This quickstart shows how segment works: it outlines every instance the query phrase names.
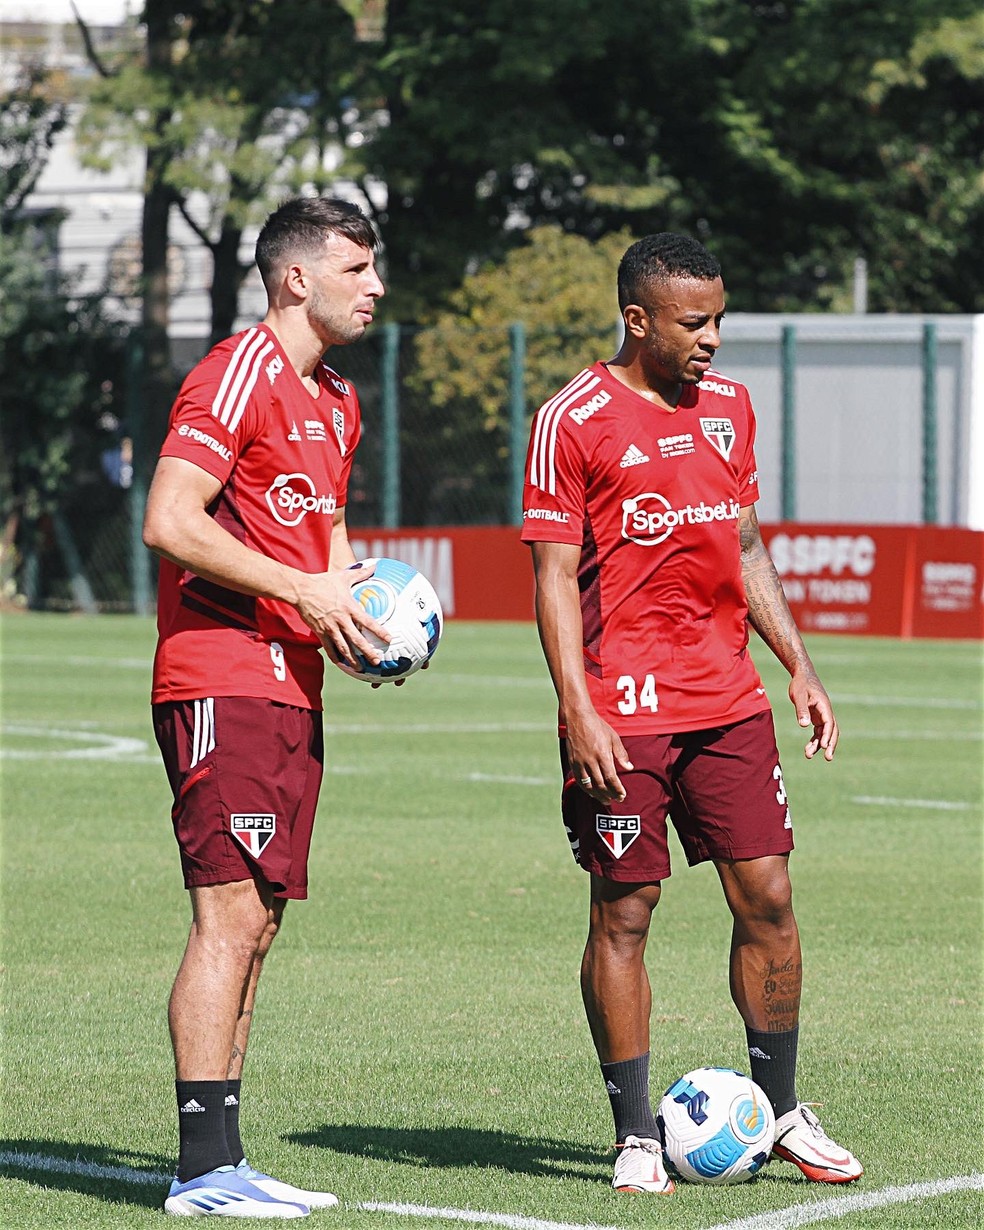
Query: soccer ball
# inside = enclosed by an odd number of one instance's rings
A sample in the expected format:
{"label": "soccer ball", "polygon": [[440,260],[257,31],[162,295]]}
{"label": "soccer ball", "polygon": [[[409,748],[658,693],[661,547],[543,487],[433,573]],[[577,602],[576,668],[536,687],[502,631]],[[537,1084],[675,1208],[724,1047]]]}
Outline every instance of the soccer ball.
{"label": "soccer ball", "polygon": [[660,1102],[656,1119],[668,1168],[678,1177],[691,1182],[718,1185],[742,1182],[752,1177],[769,1159],[775,1135],[775,1120],[772,1106],[761,1088],[745,1075],[728,1068],[705,1067],[688,1073],[671,1085]]}
{"label": "soccer ball", "polygon": [[355,669],[343,662],[337,663],[343,671],[355,678],[373,683],[402,680],[413,674],[429,661],[436,651],[443,628],[443,613],[437,594],[427,579],[409,564],[390,558],[380,558],[375,561],[375,571],[371,577],[356,582],[352,587],[353,599],[374,619],[385,626],[393,638],[388,644],[368,631],[363,631],[366,638],[384,653],[379,665],[373,665],[360,654],[356,655],[360,668]]}

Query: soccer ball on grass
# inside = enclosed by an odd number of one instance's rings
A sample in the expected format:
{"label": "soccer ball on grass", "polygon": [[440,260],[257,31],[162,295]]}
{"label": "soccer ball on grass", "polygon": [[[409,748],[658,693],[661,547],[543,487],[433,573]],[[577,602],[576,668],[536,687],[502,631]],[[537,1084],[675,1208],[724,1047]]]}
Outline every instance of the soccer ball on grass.
{"label": "soccer ball on grass", "polygon": [[686,1074],[669,1087],[660,1102],[656,1119],[668,1170],[689,1182],[720,1185],[741,1182],[752,1177],[769,1159],[775,1135],[775,1121],[773,1109],[763,1090],[748,1077],[732,1069],[705,1067]]}
{"label": "soccer ball on grass", "polygon": [[413,674],[430,661],[436,651],[443,629],[443,614],[440,602],[430,582],[412,566],[401,561],[385,557],[362,562],[375,564],[375,571],[369,578],[355,582],[352,587],[353,598],[373,619],[384,625],[392,638],[389,644],[365,629],[363,635],[384,655],[378,665],[373,665],[361,654],[356,655],[359,666],[355,669],[343,662],[337,663],[343,671],[355,678],[372,683],[400,681]]}

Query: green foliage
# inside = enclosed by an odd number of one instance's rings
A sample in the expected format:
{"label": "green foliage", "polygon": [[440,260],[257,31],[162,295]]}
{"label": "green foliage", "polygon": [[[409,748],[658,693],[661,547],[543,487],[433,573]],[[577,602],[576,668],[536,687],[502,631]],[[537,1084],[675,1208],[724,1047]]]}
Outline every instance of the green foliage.
{"label": "green foliage", "polygon": [[525,232],[522,246],[511,250],[502,262],[468,276],[430,327],[421,332],[416,344],[417,366],[410,384],[423,391],[446,423],[450,417],[477,420],[486,432],[506,426],[509,389],[508,325],[516,321],[526,326],[526,397],[531,408],[538,405],[570,379],[580,367],[613,350],[619,316],[614,277],[620,258],[634,238],[626,232],[611,233],[594,242],[553,227],[537,227]]}
{"label": "green foliage", "polygon": [[611,233],[594,242],[551,225],[525,231],[521,245],[511,250],[499,264],[489,264],[467,277],[426,327],[418,331],[406,373],[402,447],[406,466],[416,479],[407,489],[403,513],[405,524],[506,522],[512,513],[505,505],[509,484],[511,359],[510,325],[525,326],[524,403],[531,411],[587,364],[616,350],[618,319],[614,274],[619,260],[632,238],[627,232]]}
{"label": "green foliage", "polygon": [[664,229],[685,229],[707,242],[724,261],[732,306],[740,310],[811,310],[843,303],[857,255],[867,258],[873,310],[979,310],[984,284],[980,261],[982,107],[978,0],[954,0],[944,17],[930,0],[860,7],[852,0],[749,3],[745,0],[661,0],[633,8],[605,0],[532,5],[514,0],[446,6],[434,0],[406,0],[391,7],[386,56],[379,67],[392,119],[366,153],[377,175],[393,189],[384,222],[398,313],[412,319],[445,298],[472,261],[500,257],[517,238],[516,224],[554,223],[591,238],[625,227],[635,234]]}
{"label": "green foliage", "polygon": [[201,0],[182,7],[164,27],[163,45],[154,59],[132,44],[109,73],[93,82],[79,127],[79,141],[88,165],[107,168],[120,150],[143,146],[158,156],[163,182],[188,222],[214,257],[212,304],[214,337],[233,330],[238,289],[252,262],[238,260],[243,229],[262,220],[279,199],[296,191],[322,191],[344,167],[356,55],[352,17],[341,3],[273,3],[267,0]]}
{"label": "green foliage", "polygon": [[112,405],[122,344],[121,331],[105,314],[98,296],[75,296],[70,281],[57,272],[53,230],[60,216],[38,217],[23,210],[23,203],[43,170],[54,139],[65,123],[65,106],[54,99],[47,73],[29,67],[20,83],[0,101],[0,383],[4,409],[0,443],[0,520],[8,529],[19,520],[29,525],[63,505],[86,474],[98,469],[98,448],[110,441],[100,421]]}
{"label": "green foliage", "polygon": [[73,297],[69,283],[48,269],[29,232],[0,237],[0,386],[3,390],[4,413],[0,445],[0,520],[16,514],[30,522],[64,505],[75,487],[99,472],[98,450],[113,443],[108,427],[119,385],[123,337],[122,328],[105,316],[98,296]]}
{"label": "green foliage", "polygon": [[0,231],[7,232],[15,226],[20,210],[39,179],[56,136],[67,124],[67,109],[65,104],[54,99],[48,86],[48,75],[42,68],[28,63],[17,81],[0,102]]}

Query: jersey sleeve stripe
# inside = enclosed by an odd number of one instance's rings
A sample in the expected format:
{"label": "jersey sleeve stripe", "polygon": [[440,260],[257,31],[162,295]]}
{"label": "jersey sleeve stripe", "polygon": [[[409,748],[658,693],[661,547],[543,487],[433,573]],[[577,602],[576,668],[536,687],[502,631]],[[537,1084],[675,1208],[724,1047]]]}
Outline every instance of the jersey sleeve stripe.
{"label": "jersey sleeve stripe", "polygon": [[230,432],[235,432],[244,413],[250,396],[254,388],[265,358],[274,348],[274,344],[271,340],[255,357],[248,376],[245,382],[228,424]]}
{"label": "jersey sleeve stripe", "polygon": [[231,383],[235,378],[244,354],[254,342],[258,332],[257,327],[252,327],[244,335],[237,346],[224,372],[212,405],[212,414],[224,422],[222,418],[222,408]]}
{"label": "jersey sleeve stripe", "polygon": [[[257,352],[262,359],[273,347],[274,343],[263,333],[254,328],[247,332],[237,348],[224,374],[212,406],[212,414],[231,431],[235,430],[241,415],[241,395],[244,383],[248,383],[248,391],[252,391],[258,373]],[[239,409],[239,417],[233,420]]]}
{"label": "jersey sleeve stripe", "polygon": [[586,369],[544,404],[537,416],[533,444],[530,483],[552,495],[556,494],[555,452],[557,431],[563,415],[572,403],[587,395],[600,381],[600,377]]}

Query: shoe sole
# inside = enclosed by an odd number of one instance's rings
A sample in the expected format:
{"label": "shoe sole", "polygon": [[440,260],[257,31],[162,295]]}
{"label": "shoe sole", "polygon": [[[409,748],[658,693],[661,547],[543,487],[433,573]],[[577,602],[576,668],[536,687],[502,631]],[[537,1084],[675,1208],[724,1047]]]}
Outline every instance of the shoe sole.
{"label": "shoe sole", "polygon": [[675,1184],[671,1182],[665,1187],[661,1188],[630,1186],[624,1186],[614,1187],[615,1191],[621,1194],[630,1194],[628,1195],[643,1194],[672,1195],[675,1191]]}
{"label": "shoe sole", "polygon": [[170,1215],[188,1217],[233,1217],[243,1219],[294,1219],[309,1215],[297,1205],[262,1204],[254,1201],[233,1203],[225,1209],[220,1208],[207,1210],[185,1198],[179,1196],[168,1198],[164,1204],[164,1213]]}
{"label": "shoe sole", "polygon": [[857,1181],[863,1176],[863,1169],[857,1174],[847,1174],[816,1166],[802,1160],[781,1146],[774,1146],[772,1156],[793,1164],[799,1168],[804,1175],[812,1181],[830,1184],[843,1184]]}

